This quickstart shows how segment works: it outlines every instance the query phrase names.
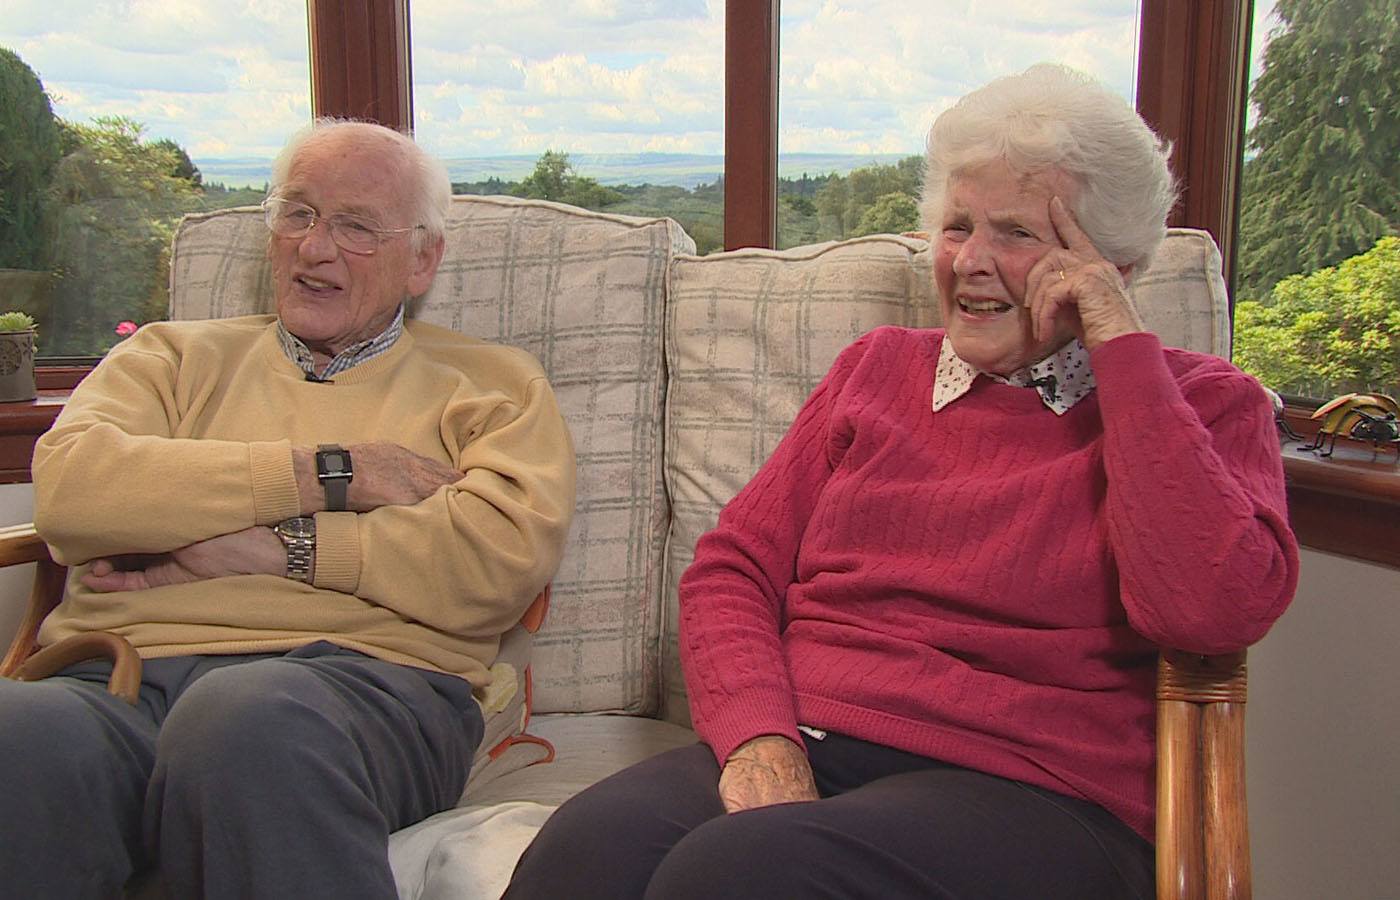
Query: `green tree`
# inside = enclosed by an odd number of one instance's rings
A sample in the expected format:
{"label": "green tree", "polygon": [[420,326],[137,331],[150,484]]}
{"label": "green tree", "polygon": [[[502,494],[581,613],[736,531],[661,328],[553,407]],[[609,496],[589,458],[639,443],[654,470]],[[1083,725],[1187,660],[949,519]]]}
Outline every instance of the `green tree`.
{"label": "green tree", "polygon": [[521,181],[515,192],[517,196],[561,202],[595,210],[620,202],[624,196],[617,191],[602,185],[594,179],[577,175],[566,152],[546,151],[537,162],[533,172]]}
{"label": "green tree", "polygon": [[897,233],[915,230],[919,227],[919,213],[916,200],[908,194],[900,192],[891,192],[880,197],[869,207],[865,210],[853,232],[855,236],[879,233]]}
{"label": "green tree", "polygon": [[870,233],[858,231],[862,218],[880,199],[890,194],[904,194],[912,200],[920,196],[923,162],[922,157],[912,155],[892,165],[878,164],[854,169],[847,176],[831,175],[823,187],[816,192],[815,203],[818,214],[833,226],[829,236],[841,238],[854,234]]}
{"label": "green tree", "polygon": [[37,269],[47,268],[42,224],[43,200],[61,153],[59,133],[49,100],[38,77],[13,51],[0,47],[0,268]]}
{"label": "green tree", "polygon": [[1282,23],[1265,50],[1263,68],[1250,96],[1258,116],[1246,139],[1252,157],[1244,166],[1239,251],[1240,275],[1238,297],[1262,300],[1280,278],[1334,264],[1367,249],[1381,236],[1400,232],[1400,45],[1400,0],[1278,0],[1275,10]]}
{"label": "green tree", "polygon": [[72,150],[58,163],[50,189],[46,231],[59,281],[55,293],[47,353],[54,355],[88,355],[104,353],[114,340],[113,328],[122,319],[142,322],[165,317],[170,243],[179,216],[202,206],[200,193],[190,179],[177,174],[185,157],[168,143],[143,141],[144,126],[126,117],[101,117],[88,124],[63,123],[63,144]]}
{"label": "green tree", "polygon": [[175,177],[187,180],[195,187],[202,187],[202,174],[184,149],[172,139],[166,138],[155,141],[153,146],[167,151],[175,158],[175,168],[169,173]]}
{"label": "green tree", "polygon": [[1281,392],[1319,398],[1355,391],[1380,391],[1400,398],[1400,237],[1383,237],[1367,252],[1306,275],[1295,275],[1277,283],[1266,302],[1247,300],[1237,304],[1235,314],[1234,361],[1265,384]]}

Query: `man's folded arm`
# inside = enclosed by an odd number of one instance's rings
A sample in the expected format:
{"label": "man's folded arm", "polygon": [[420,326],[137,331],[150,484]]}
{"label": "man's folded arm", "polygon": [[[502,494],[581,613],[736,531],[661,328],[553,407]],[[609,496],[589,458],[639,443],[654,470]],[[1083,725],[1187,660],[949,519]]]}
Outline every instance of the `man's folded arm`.
{"label": "man's folded arm", "polygon": [[574,506],[575,474],[572,440],[545,379],[534,378],[519,403],[503,403],[489,418],[489,424],[471,437],[457,455],[461,479],[413,505],[385,505],[366,513],[318,513],[315,585],[352,594],[449,633],[495,635],[509,628],[554,574],[560,560]]}
{"label": "man's folded arm", "polygon": [[173,390],[172,359],[136,348],[114,352],[77,387],[52,428],[37,443],[33,460],[36,527],[63,564],[80,564],[93,558],[125,553],[160,553],[252,526],[271,524],[298,513],[298,496],[289,441],[248,442],[175,438],[178,413]]}

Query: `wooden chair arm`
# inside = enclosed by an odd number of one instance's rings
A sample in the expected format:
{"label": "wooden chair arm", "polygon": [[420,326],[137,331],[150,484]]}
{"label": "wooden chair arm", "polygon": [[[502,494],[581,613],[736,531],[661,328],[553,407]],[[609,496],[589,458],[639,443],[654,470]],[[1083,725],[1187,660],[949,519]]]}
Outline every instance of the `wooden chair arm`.
{"label": "wooden chair arm", "polygon": [[100,632],[73,636],[41,650],[38,646],[38,633],[43,620],[61,602],[68,570],[54,561],[47,545],[37,534],[32,523],[0,528],[0,567],[36,562],[36,573],[28,604],[16,634],[0,666],[0,676],[25,681],[38,680],[82,660],[99,657],[111,659],[114,665],[108,688],[109,692],[132,703],[137,701],[140,683],[141,659],[130,644],[118,635]]}
{"label": "wooden chair arm", "polygon": [[0,568],[43,560],[51,560],[51,555],[47,546],[37,533],[32,523],[17,525],[0,528]]}
{"label": "wooden chair arm", "polygon": [[66,568],[55,563],[46,544],[37,534],[31,523],[0,528],[0,568],[29,563],[36,563],[35,578],[27,606],[17,631],[4,658],[0,662],[0,677],[12,677],[19,667],[37,648],[37,635],[42,621],[61,599],[66,579]]}
{"label": "wooden chair arm", "polygon": [[1159,659],[1157,694],[1157,895],[1160,900],[1248,900],[1251,892],[1244,768],[1244,706],[1247,690],[1246,653],[1209,656],[1164,650]]}

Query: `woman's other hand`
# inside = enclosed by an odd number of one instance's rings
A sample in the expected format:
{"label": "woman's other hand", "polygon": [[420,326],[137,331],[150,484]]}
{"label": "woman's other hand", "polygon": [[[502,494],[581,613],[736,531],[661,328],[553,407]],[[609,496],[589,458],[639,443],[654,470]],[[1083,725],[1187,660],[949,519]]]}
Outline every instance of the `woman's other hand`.
{"label": "woman's other hand", "polygon": [[1045,254],[1032,269],[1027,278],[1027,300],[1032,318],[1033,332],[1037,341],[1055,333],[1055,320],[1065,316],[1075,333],[1090,352],[1115,337],[1147,330],[1128,298],[1124,278],[1125,274],[1102,256],[1059,197],[1052,197],[1049,206],[1050,217],[1062,246]]}
{"label": "woman's other hand", "polygon": [[804,749],[785,737],[766,734],[748,741],[736,748],[726,761],[719,780],[719,794],[727,812],[732,813],[776,804],[817,800],[818,796],[812,772]]}

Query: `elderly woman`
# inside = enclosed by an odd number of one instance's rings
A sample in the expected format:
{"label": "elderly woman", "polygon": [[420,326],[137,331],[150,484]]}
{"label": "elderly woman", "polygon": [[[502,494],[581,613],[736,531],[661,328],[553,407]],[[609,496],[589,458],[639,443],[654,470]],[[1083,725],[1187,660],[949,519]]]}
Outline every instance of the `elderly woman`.
{"label": "elderly woman", "polygon": [[1165,147],[1125,102],[1085,77],[1056,66],[1038,66],[975,91],[937,118],[929,137],[922,216],[933,238],[944,329],[879,328],[841,353],[765,466],[725,509],[681,582],[681,651],[695,727],[705,743],[654,758],[593,787],[559,809],[520,862],[508,897],[784,898],[789,897],[1151,897],[1153,890],[1154,661],[1161,646],[1219,654],[1257,641],[1292,598],[1297,568],[1269,402],[1259,384],[1221,359],[1163,347],[1135,314],[1124,284],[1148,265],[1175,197]]}

